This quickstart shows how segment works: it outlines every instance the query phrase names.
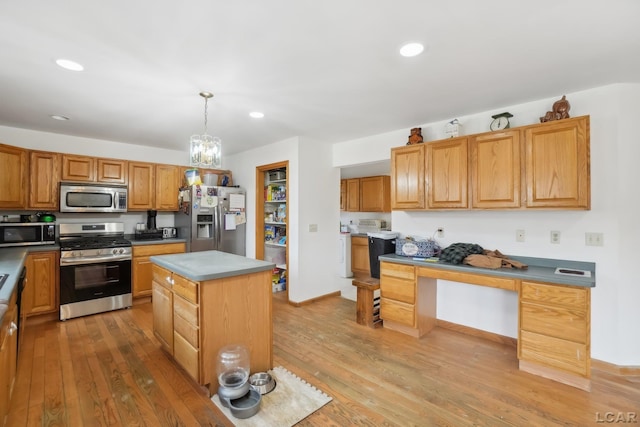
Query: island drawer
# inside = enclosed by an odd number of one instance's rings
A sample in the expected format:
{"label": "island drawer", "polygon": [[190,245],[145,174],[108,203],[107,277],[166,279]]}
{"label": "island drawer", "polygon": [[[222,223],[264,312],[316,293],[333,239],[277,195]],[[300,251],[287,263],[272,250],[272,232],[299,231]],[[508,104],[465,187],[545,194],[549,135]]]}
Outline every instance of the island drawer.
{"label": "island drawer", "polygon": [[174,273],[173,276],[173,289],[175,293],[194,303],[198,304],[198,284],[187,279]]}
{"label": "island drawer", "polygon": [[177,332],[190,343],[193,347],[198,348],[199,344],[198,334],[199,330],[198,311],[198,306],[194,305],[178,296],[174,300],[174,330]]}
{"label": "island drawer", "polygon": [[172,288],[172,277],[173,273],[168,270],[163,268],[156,265],[153,265],[152,269],[153,281],[157,282],[158,284],[163,286],[167,288]]}
{"label": "island drawer", "polygon": [[194,380],[199,382],[199,350],[195,348],[183,337],[178,333],[174,331],[174,358]]}

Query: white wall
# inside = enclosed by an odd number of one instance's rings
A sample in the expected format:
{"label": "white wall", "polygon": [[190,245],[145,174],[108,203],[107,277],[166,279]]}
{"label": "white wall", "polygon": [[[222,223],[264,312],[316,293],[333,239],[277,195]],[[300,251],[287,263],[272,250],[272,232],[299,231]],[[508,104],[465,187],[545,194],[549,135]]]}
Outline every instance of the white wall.
{"label": "white wall", "polygon": [[[636,185],[640,180],[640,169],[637,165],[640,153],[635,122],[640,112],[640,84],[618,84],[565,95],[571,104],[570,116],[591,115],[591,160],[592,206],[591,211],[478,211],[392,212],[393,229],[402,233],[431,236],[437,227],[445,227],[445,238],[439,241],[443,247],[456,242],[473,242],[489,249],[497,249],[508,254],[548,258],[596,262],[596,286],[592,291],[592,358],[624,366],[640,365],[640,343],[636,329],[640,322],[640,311],[637,307],[640,296],[640,288],[634,266],[640,232],[635,220],[640,212],[640,202]],[[506,291],[444,281],[440,281],[438,288],[438,317],[445,320],[513,337],[517,336],[517,295]],[[333,145],[333,166],[343,167],[389,159],[389,148],[405,145],[409,128]],[[508,111],[515,115],[511,120],[512,127],[537,123],[559,96],[458,118],[463,125],[462,135],[487,131],[492,114]],[[444,122],[421,124],[426,141],[444,138]],[[604,232],[604,247],[585,246],[584,232]],[[561,231],[561,244],[550,244],[550,230]],[[515,229],[526,229],[526,242],[515,242]]]}
{"label": "white wall", "polygon": [[[338,287],[335,277],[336,252],[338,244],[339,216],[339,170],[331,166],[331,146],[297,138],[293,138],[224,158],[224,167],[233,171],[234,183],[246,188],[249,195],[247,202],[247,235],[251,236],[247,244],[247,256],[255,257],[255,210],[255,179],[256,167],[282,161],[289,161],[288,178],[289,191],[287,198],[289,213],[288,222],[289,269],[288,274],[289,299],[294,302],[301,302],[336,291]],[[312,224],[317,225],[317,232],[310,232],[308,227]]]}

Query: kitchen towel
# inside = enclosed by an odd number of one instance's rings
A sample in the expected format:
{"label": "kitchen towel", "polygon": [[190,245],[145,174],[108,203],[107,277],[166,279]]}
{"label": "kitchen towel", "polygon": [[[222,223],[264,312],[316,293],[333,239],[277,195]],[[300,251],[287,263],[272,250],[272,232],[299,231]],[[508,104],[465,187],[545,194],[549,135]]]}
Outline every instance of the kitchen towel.
{"label": "kitchen towel", "polygon": [[278,427],[293,426],[332,400],[332,398],[281,366],[269,371],[277,383],[274,390],[262,396],[260,411],[248,419],[238,419],[232,416],[230,410],[222,405],[217,394],[210,398],[216,405],[235,426],[244,427]]}

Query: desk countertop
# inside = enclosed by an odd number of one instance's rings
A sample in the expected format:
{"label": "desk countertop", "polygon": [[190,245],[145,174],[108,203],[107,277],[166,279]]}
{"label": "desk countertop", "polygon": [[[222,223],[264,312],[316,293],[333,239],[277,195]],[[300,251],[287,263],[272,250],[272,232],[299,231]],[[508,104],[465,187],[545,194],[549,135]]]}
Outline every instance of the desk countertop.
{"label": "desk countertop", "polygon": [[187,253],[153,256],[150,257],[151,262],[167,269],[191,280],[196,281],[204,281],[259,272],[273,269],[276,264],[268,262],[249,258],[219,251],[203,251]]}
{"label": "desk countertop", "polygon": [[[550,283],[584,287],[595,287],[595,263],[576,261],[543,258],[523,257],[507,255],[508,258],[518,261],[528,265],[528,269],[510,269],[506,268],[494,269],[475,267],[463,264],[453,264],[423,260],[391,254],[378,256],[380,261],[391,262],[437,269],[476,274],[488,275]],[[591,277],[556,274],[555,271],[558,267],[570,269],[590,271]]]}

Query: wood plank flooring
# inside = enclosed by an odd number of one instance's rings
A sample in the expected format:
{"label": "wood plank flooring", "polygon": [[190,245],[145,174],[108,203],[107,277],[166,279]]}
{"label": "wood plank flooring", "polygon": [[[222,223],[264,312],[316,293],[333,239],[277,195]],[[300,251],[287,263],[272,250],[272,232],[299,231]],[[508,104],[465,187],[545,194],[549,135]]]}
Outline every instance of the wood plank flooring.
{"label": "wood plank flooring", "polygon": [[[277,296],[274,300],[274,363],[286,368],[333,397],[332,401],[299,424],[305,426],[524,426],[571,426],[602,425],[611,415],[640,423],[640,377],[620,377],[593,369],[591,393],[518,371],[514,347],[438,328],[420,340],[384,329],[372,329],[356,324],[356,303],[340,297],[331,297],[303,307],[292,307]],[[200,389],[161,351],[152,331],[151,304],[140,304],[132,308],[60,322],[25,327],[16,383],[7,426],[223,426],[231,424]]]}

